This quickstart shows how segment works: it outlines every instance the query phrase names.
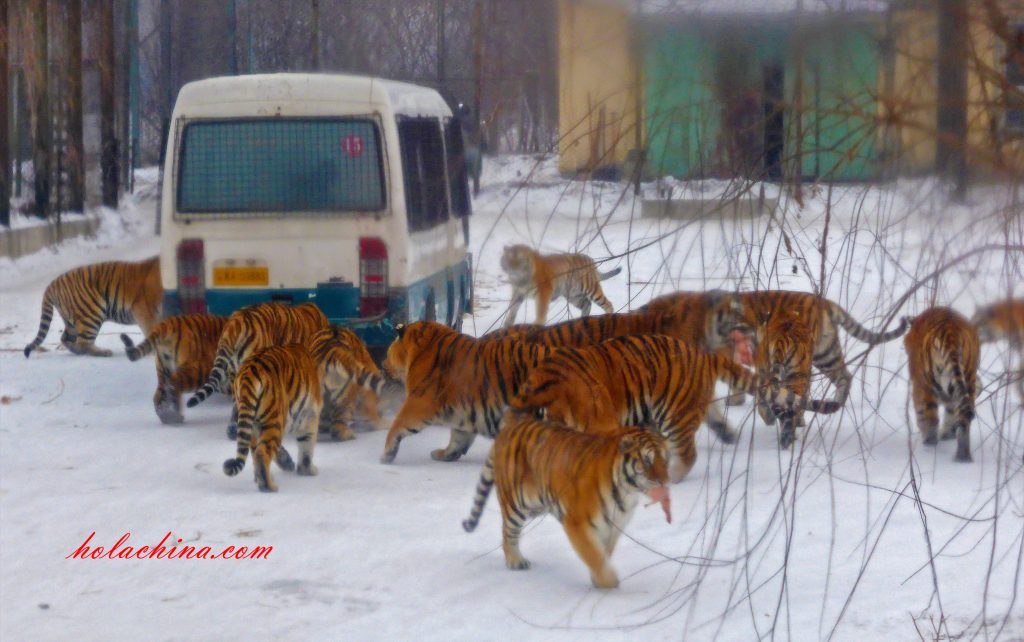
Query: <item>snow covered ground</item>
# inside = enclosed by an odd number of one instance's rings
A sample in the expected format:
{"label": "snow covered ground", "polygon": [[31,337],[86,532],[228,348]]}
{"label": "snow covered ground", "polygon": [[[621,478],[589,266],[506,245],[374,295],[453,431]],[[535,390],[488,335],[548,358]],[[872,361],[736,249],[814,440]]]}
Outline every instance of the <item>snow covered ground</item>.
{"label": "snow covered ground", "polygon": [[[755,420],[750,404],[729,409],[729,419],[743,431],[739,445],[726,446],[702,429],[697,466],[672,491],[674,522],[666,525],[657,507],[637,511],[612,559],[623,583],[617,591],[597,591],[553,518],[535,521],[523,538],[523,551],[535,564],[529,572],[507,572],[500,549],[500,517],[493,496],[475,534],[461,531],[488,443],[481,439],[459,463],[434,463],[427,453],[447,441],[447,432],[435,427],[407,440],[393,466],[378,464],[384,432],[363,432],[352,442],[318,444],[315,479],[278,472],[279,494],[258,494],[248,474],[226,478],[220,464],[235,451],[223,430],[230,406],[220,398],[189,411],[183,427],[161,426],[150,405],[156,378],[151,362],[76,357],[58,349],[59,321],[40,352],[25,360],[20,351],[36,332],[42,290],[57,273],[79,264],[110,259],[139,259],[156,253],[151,201],[130,203],[122,223],[111,216],[98,237],[0,265],[0,640],[221,639],[544,639],[792,639],[796,640],[1023,639],[1024,413],[1004,373],[1015,361],[1000,344],[984,348],[977,419],[972,430],[973,465],[953,463],[953,443],[924,448],[912,425],[903,347],[899,341],[869,351],[852,338],[845,343],[857,381],[842,414],[813,418],[794,452],[779,453],[775,429]],[[620,184],[570,182],[558,179],[553,161],[518,158],[489,159],[473,222],[477,308],[465,328],[479,334],[499,324],[509,293],[496,260],[504,243],[525,242],[549,251],[579,250],[627,269],[604,284],[609,298],[623,310],[675,289],[777,287],[823,290],[871,328],[939,302],[968,313],[1023,283],[1021,254],[982,249],[913,288],[941,264],[988,245],[1021,244],[1024,225],[1005,188],[978,188],[967,206],[950,206],[940,185],[925,180],[879,187],[805,188],[802,207],[786,195],[775,219],[694,223],[640,218],[639,202]],[[128,531],[131,546],[154,546],[169,532],[192,546],[273,546],[266,560],[66,559],[95,530],[91,545],[109,547]],[[98,342],[120,353],[119,327],[108,323]],[[562,303],[552,305],[552,322],[568,314]]]}

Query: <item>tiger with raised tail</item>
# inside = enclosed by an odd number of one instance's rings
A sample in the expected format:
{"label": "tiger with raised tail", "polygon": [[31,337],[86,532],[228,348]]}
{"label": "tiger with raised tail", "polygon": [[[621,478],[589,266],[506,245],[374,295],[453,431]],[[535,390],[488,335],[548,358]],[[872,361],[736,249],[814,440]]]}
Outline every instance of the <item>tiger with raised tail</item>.
{"label": "tiger with raised tail", "polygon": [[160,279],[159,256],[140,262],[113,261],[78,267],[62,274],[52,281],[44,292],[39,329],[36,338],[23,349],[26,358],[45,341],[55,307],[66,325],[60,341],[71,353],[78,355],[111,356],[113,351],[95,346],[95,340],[103,323],[110,321],[123,324],[138,324],[147,335],[158,320],[162,305],[163,291]]}
{"label": "tiger with raised tail", "polygon": [[[329,321],[316,305],[311,303],[289,306],[282,303],[273,302],[258,304],[237,310],[229,316],[219,340],[213,367],[206,381],[187,402],[188,407],[194,407],[216,392],[230,393],[236,373],[241,363],[249,356],[262,349],[294,343],[307,343],[314,333],[329,326]],[[235,439],[236,407],[227,431],[229,439]]]}
{"label": "tiger with raised tail", "polygon": [[[814,313],[808,315],[805,310],[779,308],[757,331],[757,344],[754,361],[756,370],[764,386],[770,389],[787,388],[802,400],[806,400],[809,393],[813,358],[812,351],[816,327],[820,321],[820,316]],[[787,448],[795,441],[796,428],[805,426],[804,407],[801,403],[793,412],[784,414],[780,422],[780,447]],[[811,410],[825,414],[837,412],[842,404],[837,401],[814,401],[808,406]],[[768,425],[775,423],[776,414],[762,396],[757,403],[758,411]]]}
{"label": "tiger with raised tail", "polygon": [[622,425],[640,425],[649,427],[664,435],[673,449],[669,476],[673,482],[680,482],[694,465],[697,456],[695,434],[703,420],[723,442],[732,443],[737,439],[726,424],[716,421],[706,413],[718,380],[755,395],[767,394],[776,414],[786,416],[800,401],[787,389],[764,390],[756,375],[728,358],[699,350],[679,340],[660,335],[639,335],[614,338],[593,346],[557,349],[530,372],[518,395],[510,403],[514,410],[537,414],[570,427],[590,432],[614,432]]}
{"label": "tiger with raised tail", "polygon": [[389,430],[381,463],[391,463],[397,454],[401,440],[422,430],[429,421],[440,420],[453,424],[448,447],[431,452],[434,460],[454,461],[466,453],[478,434],[493,438],[500,431],[502,419],[510,399],[518,392],[528,373],[548,352],[548,348],[511,338],[487,341],[471,337],[433,321],[421,321],[396,327],[397,337],[389,347],[383,367],[389,374],[405,383],[406,397]]}
{"label": "tiger with raised tail", "polygon": [[[966,318],[950,308],[934,307],[915,317],[904,341],[908,356],[912,398],[916,413],[918,426],[926,445],[936,445],[939,440],[957,439],[957,449],[954,459],[958,462],[972,462],[970,450],[970,425],[975,415],[975,401],[978,390],[977,375],[980,342],[978,331]],[[941,431],[939,431],[938,410],[939,402],[945,407]]]}
{"label": "tiger with raised tail", "polygon": [[158,383],[153,399],[156,413],[163,424],[179,424],[184,422],[181,400],[181,393],[196,390],[205,382],[211,372],[221,333],[227,321],[225,317],[206,314],[193,314],[170,317],[161,321],[154,326],[142,343],[136,346],[127,334],[119,335],[125,346],[128,359],[134,362],[155,352]]}
{"label": "tiger with raised tail", "polygon": [[536,323],[542,325],[546,322],[549,303],[553,300],[562,297],[580,310],[581,316],[589,316],[592,302],[596,303],[607,313],[614,313],[614,308],[603,292],[600,282],[616,275],[621,271],[620,267],[604,272],[599,272],[593,259],[583,254],[563,254],[543,255],[525,245],[518,244],[504,247],[500,265],[507,274],[513,288],[511,299],[505,322],[506,327],[514,324],[517,312],[527,297],[533,295],[537,304]]}
{"label": "tiger with raised tail", "polygon": [[559,520],[577,553],[589,569],[593,586],[600,588],[616,588],[619,581],[609,562],[619,537],[632,515],[640,495],[646,494],[662,505],[667,521],[671,522],[667,467],[668,449],[663,437],[641,428],[625,428],[606,434],[581,433],[557,424],[512,414],[495,440],[480,476],[470,515],[462,524],[467,533],[476,528],[492,487],[496,485],[502,517],[502,544],[507,567],[513,571],[531,568],[519,549],[520,535],[529,519],[548,512]]}
{"label": "tiger with raised tail", "polygon": [[[254,353],[242,363],[233,382],[233,394],[238,413],[236,456],[225,461],[222,468],[227,476],[237,475],[243,468],[252,447],[256,484],[261,492],[276,492],[278,488],[270,472],[270,461],[275,461],[283,469],[307,476],[317,475],[318,471],[312,460],[323,402],[318,368],[305,345],[293,343],[283,346],[273,346]],[[300,460],[297,466],[281,443],[284,433],[296,433]]]}
{"label": "tiger with raised tail", "polygon": [[1017,352],[1018,364],[1018,370],[1015,374],[1019,396],[1024,402],[1024,299],[1006,299],[977,309],[972,321],[978,332],[980,343],[986,343],[1003,340],[1007,342],[1011,348]]}
{"label": "tiger with raised tail", "polygon": [[[808,348],[812,356],[812,365],[824,374],[836,388],[834,400],[840,404],[845,403],[852,385],[852,376],[846,366],[844,353],[839,341],[838,327],[842,327],[852,336],[871,345],[888,342],[905,334],[909,321],[904,317],[897,328],[887,332],[874,332],[865,328],[839,305],[825,298],[812,293],[776,290],[763,290],[736,294],[745,316],[744,325],[754,332],[769,321],[774,312],[781,310],[795,312],[810,322],[812,330]],[[656,298],[646,306],[650,309],[669,309],[678,302],[688,300],[693,293],[681,292]],[[762,417],[770,423],[771,417]]]}
{"label": "tiger with raised tail", "polygon": [[377,428],[382,428],[383,421],[378,410],[379,396],[388,384],[368,352],[364,342],[352,330],[334,325],[314,333],[308,344],[310,355],[319,366],[324,401],[320,424],[320,429],[329,431],[333,438],[340,441],[352,439],[356,437],[349,425],[356,406],[360,401],[364,411]]}

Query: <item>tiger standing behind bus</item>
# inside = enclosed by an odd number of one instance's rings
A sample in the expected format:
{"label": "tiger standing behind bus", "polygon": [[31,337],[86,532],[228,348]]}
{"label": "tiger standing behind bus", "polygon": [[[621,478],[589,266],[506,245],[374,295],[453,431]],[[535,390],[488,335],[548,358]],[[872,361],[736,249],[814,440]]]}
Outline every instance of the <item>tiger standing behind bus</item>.
{"label": "tiger standing behind bus", "polygon": [[536,302],[536,323],[542,325],[546,322],[548,306],[552,300],[562,297],[579,309],[583,317],[589,316],[592,301],[596,303],[607,313],[614,313],[614,308],[603,292],[600,282],[621,273],[621,266],[606,272],[599,272],[593,259],[583,254],[561,254],[543,255],[525,245],[507,245],[502,251],[501,266],[508,275],[513,289],[504,327],[513,325],[518,311],[525,299],[532,294]]}
{"label": "tiger standing behind bus", "polygon": [[[263,303],[236,311],[228,318],[219,340],[213,367],[206,381],[186,403],[189,408],[196,406],[215,392],[231,393],[233,386],[233,381],[240,366],[249,356],[260,350],[273,346],[281,346],[293,343],[307,343],[314,333],[329,326],[328,320],[316,305],[307,302],[293,307],[280,303]],[[237,405],[233,410],[232,420],[227,429],[228,437],[234,440],[237,415]]]}
{"label": "tiger standing behind bus", "polygon": [[142,343],[136,346],[127,334],[120,335],[130,361],[136,361],[155,351],[158,384],[153,400],[156,413],[163,424],[180,424],[184,422],[181,400],[182,393],[198,389],[209,377],[217,350],[219,340],[227,319],[219,316],[204,314],[196,314],[171,317],[156,324]]}
{"label": "tiger standing behind bus", "polygon": [[147,335],[159,318],[163,294],[161,286],[159,256],[139,262],[112,261],[79,267],[63,273],[51,282],[44,292],[39,329],[36,338],[23,349],[26,358],[45,341],[55,307],[65,323],[65,328],[61,336],[61,343],[75,355],[112,356],[112,350],[97,347],[94,342],[103,323],[109,320],[123,324],[138,324]]}

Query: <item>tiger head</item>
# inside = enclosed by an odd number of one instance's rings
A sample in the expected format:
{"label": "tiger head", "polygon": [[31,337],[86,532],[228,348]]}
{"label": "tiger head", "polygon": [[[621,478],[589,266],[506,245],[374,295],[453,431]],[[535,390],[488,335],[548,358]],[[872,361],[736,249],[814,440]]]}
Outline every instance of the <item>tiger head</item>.
{"label": "tiger head", "polygon": [[1011,299],[979,308],[975,313],[971,321],[975,325],[981,342],[986,343],[1001,340],[1009,340],[1015,342],[1024,342],[1024,299]]}
{"label": "tiger head", "polygon": [[806,379],[811,367],[813,343],[812,329],[798,311],[777,311],[771,316],[766,324],[759,329],[755,360],[756,369],[764,384],[775,390],[787,387],[799,395],[805,395],[810,382]]}
{"label": "tiger head", "polygon": [[443,336],[458,332],[442,324],[432,321],[418,321],[408,324],[399,324],[395,327],[396,337],[389,347],[384,361],[382,365],[386,373],[396,380],[403,381],[410,365],[420,353],[431,348]]}
{"label": "tiger head", "polygon": [[515,283],[520,282],[526,282],[532,280],[533,272],[533,260],[537,253],[526,245],[520,244],[515,245],[509,245],[504,247],[500,263],[503,270],[508,274],[511,281]]}
{"label": "tiger head", "polygon": [[642,493],[652,489],[669,484],[669,463],[670,455],[667,441],[662,436],[644,428],[636,427],[625,427],[620,430],[619,443],[619,452],[622,457],[621,468],[627,479],[635,480],[635,484]]}
{"label": "tiger head", "polygon": [[707,344],[706,348],[713,351],[719,348],[733,343],[733,332],[739,332],[752,338],[754,327],[746,317],[746,311],[739,297],[732,293],[716,290],[707,293],[709,310],[706,319],[706,327],[705,332]]}

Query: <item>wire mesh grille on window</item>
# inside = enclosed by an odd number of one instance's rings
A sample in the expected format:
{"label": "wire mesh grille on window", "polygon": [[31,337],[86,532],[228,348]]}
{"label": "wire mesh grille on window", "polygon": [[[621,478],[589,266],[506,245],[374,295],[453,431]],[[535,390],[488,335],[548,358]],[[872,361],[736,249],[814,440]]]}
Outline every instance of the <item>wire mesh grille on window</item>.
{"label": "wire mesh grille on window", "polygon": [[399,118],[398,125],[404,180],[408,224],[411,230],[418,231],[434,227],[448,220],[448,208],[444,150],[439,120],[431,118]]}
{"label": "wire mesh grille on window", "polygon": [[269,119],[255,120],[198,121],[186,125],[182,145],[177,211],[191,213],[209,213],[343,211],[378,210],[384,207],[381,154],[377,129],[372,121],[365,119]]}

